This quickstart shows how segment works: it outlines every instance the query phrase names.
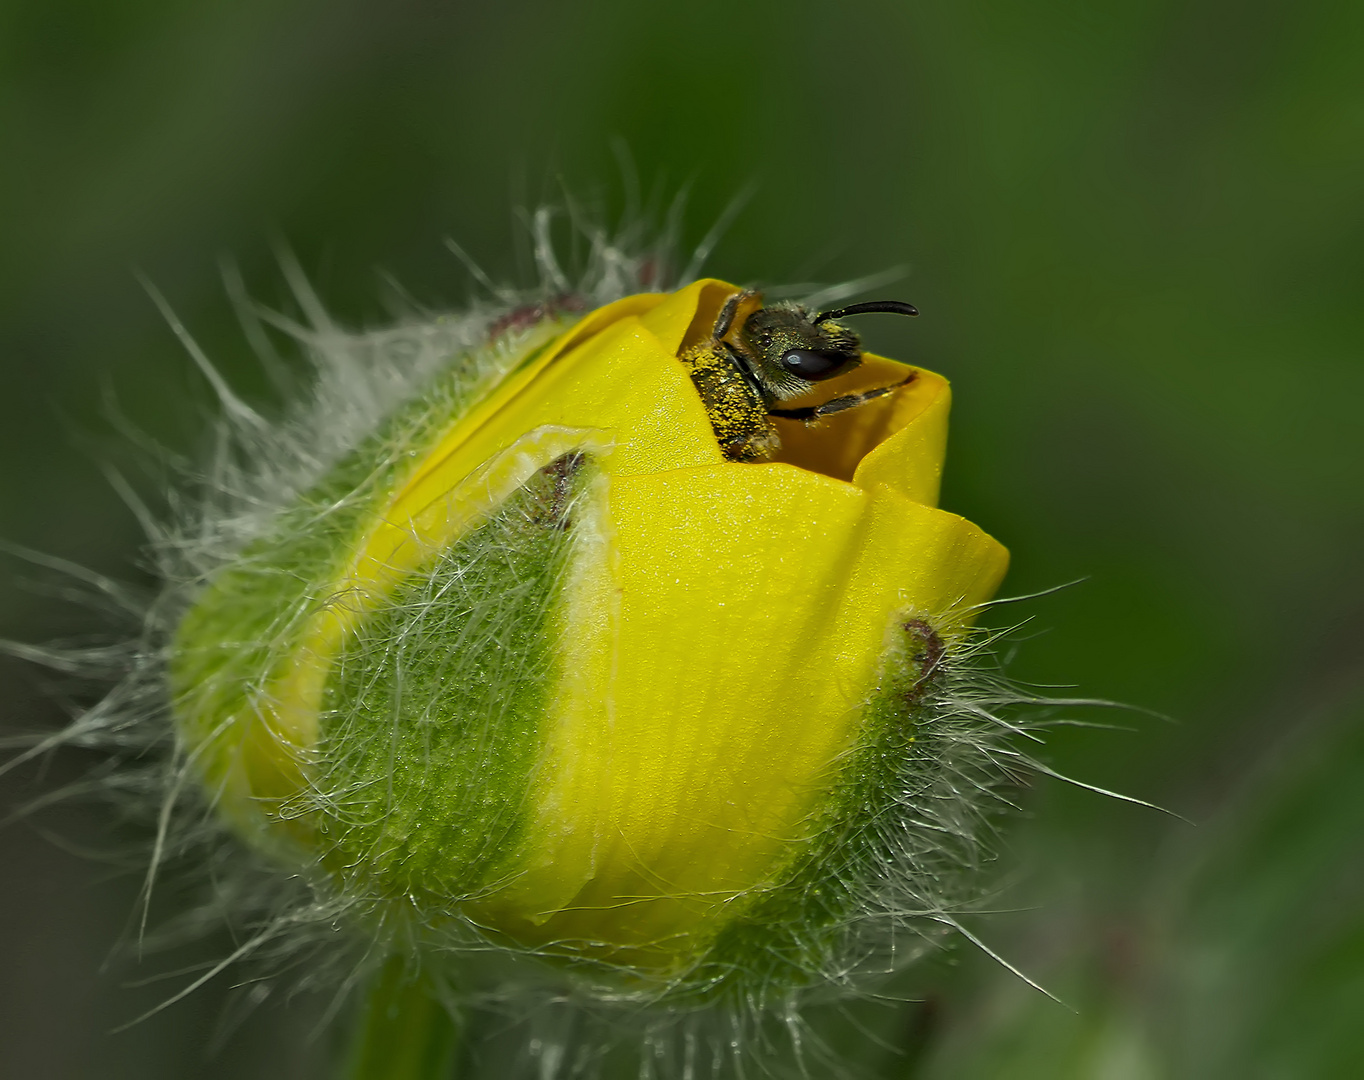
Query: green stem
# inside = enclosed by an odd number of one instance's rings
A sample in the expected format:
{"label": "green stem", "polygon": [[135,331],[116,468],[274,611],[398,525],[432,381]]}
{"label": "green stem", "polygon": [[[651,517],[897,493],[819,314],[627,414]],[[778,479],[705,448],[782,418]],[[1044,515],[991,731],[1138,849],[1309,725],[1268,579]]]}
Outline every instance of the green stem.
{"label": "green stem", "polygon": [[346,1080],[453,1080],[460,1032],[455,1018],[435,994],[428,976],[412,972],[400,957],[393,957],[378,971],[365,995],[341,1076]]}

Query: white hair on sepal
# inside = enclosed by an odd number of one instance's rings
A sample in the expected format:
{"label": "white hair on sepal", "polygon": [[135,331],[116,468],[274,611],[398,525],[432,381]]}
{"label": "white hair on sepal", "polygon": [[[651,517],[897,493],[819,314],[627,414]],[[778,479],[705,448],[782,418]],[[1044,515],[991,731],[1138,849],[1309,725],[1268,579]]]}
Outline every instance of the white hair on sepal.
{"label": "white hair on sepal", "polygon": [[[236,394],[153,285],[147,290],[221,404],[209,430],[206,462],[155,497],[171,514],[164,522],[119,472],[107,474],[147,533],[149,553],[164,583],[159,595],[148,597],[73,564],[6,545],[6,552],[91,591],[76,599],[87,608],[113,601],[136,626],[119,642],[40,644],[0,641],[0,651],[78,680],[91,704],[72,707],[72,721],[60,731],[6,737],[0,748],[13,751],[0,765],[5,772],[67,746],[106,754],[92,776],[31,800],[8,818],[30,815],[63,798],[99,796],[114,800],[120,815],[149,829],[153,847],[142,859],[148,890],[169,875],[202,886],[200,903],[136,933],[138,951],[149,953],[228,924],[250,927],[240,946],[214,973],[251,958],[262,968],[287,967],[298,956],[325,944],[333,981],[343,980],[357,960],[344,950],[335,956],[334,922],[358,911],[356,898],[317,889],[298,875],[282,875],[242,844],[210,810],[215,795],[186,782],[195,764],[178,751],[164,688],[168,643],[182,613],[204,582],[275,525],[279,515],[404,403],[414,400],[454,359],[479,353],[462,376],[472,388],[515,357],[516,326],[490,342],[490,330],[519,306],[530,308],[570,285],[548,248],[548,215],[540,214],[533,220],[545,279],[532,289],[495,288],[493,301],[474,301],[461,312],[403,319],[391,327],[351,332],[332,320],[290,251],[278,248],[281,272],[306,320],[302,323],[251,300],[235,264],[224,264],[225,289],[242,323],[244,335],[277,388],[302,383],[302,391],[282,416],[268,419]],[[628,256],[625,246],[598,229],[588,236],[588,262],[574,295],[594,306],[646,288],[637,271],[660,255]],[[307,365],[304,380],[288,375],[265,326],[292,338]],[[202,974],[164,1000],[168,1005],[208,980]],[[211,881],[201,878],[208,864],[217,868]]]}
{"label": "white hair on sepal", "polygon": [[[605,985],[589,992],[591,964],[582,962],[577,990],[556,982],[537,983],[533,975],[471,991],[463,1005],[490,1018],[480,1055],[491,1072],[566,1080],[596,1080],[607,1061],[617,1068],[629,1059],[637,1076],[672,1080],[747,1076],[861,1078],[863,1066],[841,1060],[808,1015],[849,1001],[894,1005],[893,976],[909,962],[963,940],[1045,995],[1049,993],[965,923],[985,910],[979,872],[993,861],[996,821],[1015,807],[1012,792],[1031,772],[1052,773],[1011,746],[1020,737],[1032,741],[1031,723],[1002,715],[1022,705],[1049,708],[1068,702],[1020,690],[1005,677],[996,661],[999,645],[1016,628],[974,630],[948,644],[931,697],[923,702],[916,739],[921,750],[900,760],[891,800],[897,812],[881,814],[868,828],[875,841],[859,860],[836,870],[856,900],[855,909],[835,937],[806,942],[820,958],[806,985],[741,983],[742,993],[720,997],[717,1004],[696,1004],[694,972],[681,973],[670,988],[631,991]],[[1075,706],[1114,707],[1110,702],[1073,698]]]}

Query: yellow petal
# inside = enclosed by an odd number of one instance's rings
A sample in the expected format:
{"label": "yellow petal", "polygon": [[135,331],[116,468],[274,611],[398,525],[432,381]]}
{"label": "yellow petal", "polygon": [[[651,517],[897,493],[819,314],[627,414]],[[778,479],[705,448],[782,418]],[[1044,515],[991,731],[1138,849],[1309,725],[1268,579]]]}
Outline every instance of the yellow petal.
{"label": "yellow petal", "polygon": [[334,599],[315,616],[287,673],[270,688],[275,731],[294,746],[309,747],[316,741],[316,716],[331,660],[350,631],[404,578],[493,510],[540,468],[575,449],[593,449],[612,472],[633,473],[711,464],[723,460],[705,412],[675,355],[707,282],[649,304],[648,322],[670,337],[665,345],[633,311],[664,297],[631,298],[594,313],[505,381],[472,412],[451,425],[384,508],[348,566],[326,591]]}
{"label": "yellow petal", "polygon": [[597,546],[598,565],[581,574],[562,636],[565,662],[538,775],[535,815],[516,882],[480,908],[480,919],[531,940],[603,941],[640,950],[636,962],[657,964],[657,954],[680,946],[712,910],[772,881],[801,839],[843,756],[853,747],[887,642],[899,619],[925,615],[948,634],[996,589],[1008,559],[1003,548],[964,519],[911,501],[885,486],[869,491],[786,465],[716,466],[612,480],[609,486],[609,543]]}

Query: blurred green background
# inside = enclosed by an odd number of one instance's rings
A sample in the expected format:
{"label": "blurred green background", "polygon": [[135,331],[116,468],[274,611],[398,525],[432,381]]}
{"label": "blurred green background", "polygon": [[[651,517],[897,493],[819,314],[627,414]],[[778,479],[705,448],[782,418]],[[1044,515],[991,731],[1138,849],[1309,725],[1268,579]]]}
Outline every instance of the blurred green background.
{"label": "blurred green background", "polygon": [[[623,185],[612,142],[624,142],[647,188],[690,185],[688,236],[695,242],[749,180],[758,192],[715,251],[710,271],[737,282],[838,281],[906,263],[909,276],[886,291],[921,306],[918,323],[867,322],[872,346],[948,374],[958,395],[944,500],[1013,548],[1012,594],[1086,581],[1009,612],[1029,619],[1010,670],[1019,678],[1137,704],[1173,718],[1092,714],[1131,730],[1056,729],[1046,759],[1068,774],[1166,806],[1194,824],[1045,780],[1034,785],[1003,841],[997,884],[969,926],[1072,1007],[1057,1006],[967,946],[914,972],[897,990],[922,1002],[863,1009],[883,1046],[835,1016],[827,1029],[857,1075],[942,1078],[1355,1077],[1364,1058],[1364,428],[1364,6],[1348,0],[1019,4],[1010,0],[694,3],[287,0],[183,3],[2,0],[0,17],[0,537],[142,583],[139,528],[97,467],[120,443],[109,403],[165,447],[197,448],[210,396],[134,277],[151,278],[236,387],[258,404],[273,400],[225,296],[218,259],[235,257],[254,296],[287,305],[271,245],[287,242],[329,306],[354,326],[382,322],[393,277],[422,304],[458,306],[474,286],[441,242],[453,236],[498,279],[519,275],[516,208],[574,196],[618,212]],[[175,984],[127,985],[168,967],[164,958],[100,968],[132,911],[137,882],[83,853],[136,839],[77,804],[0,831],[0,1077],[310,1077],[325,1045],[311,1036],[316,1000],[270,1001],[225,1038],[237,994],[218,984],[127,1033],[109,1033]],[[0,562],[0,636],[38,641],[88,626],[90,617],[26,586],[22,562]],[[62,687],[8,660],[0,670],[5,726],[22,729],[58,722]],[[9,807],[82,771],[75,755],[8,777],[0,794]],[[223,952],[225,937],[184,951],[185,965]]]}

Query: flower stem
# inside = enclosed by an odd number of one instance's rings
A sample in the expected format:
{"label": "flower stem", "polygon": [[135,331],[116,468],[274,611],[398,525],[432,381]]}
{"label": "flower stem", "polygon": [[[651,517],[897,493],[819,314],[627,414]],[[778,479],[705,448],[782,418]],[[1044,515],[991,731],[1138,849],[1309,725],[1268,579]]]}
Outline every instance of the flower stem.
{"label": "flower stem", "polygon": [[436,995],[434,985],[426,974],[412,972],[401,957],[393,957],[382,966],[367,990],[341,1074],[342,1080],[453,1080],[460,1032],[458,1021]]}

